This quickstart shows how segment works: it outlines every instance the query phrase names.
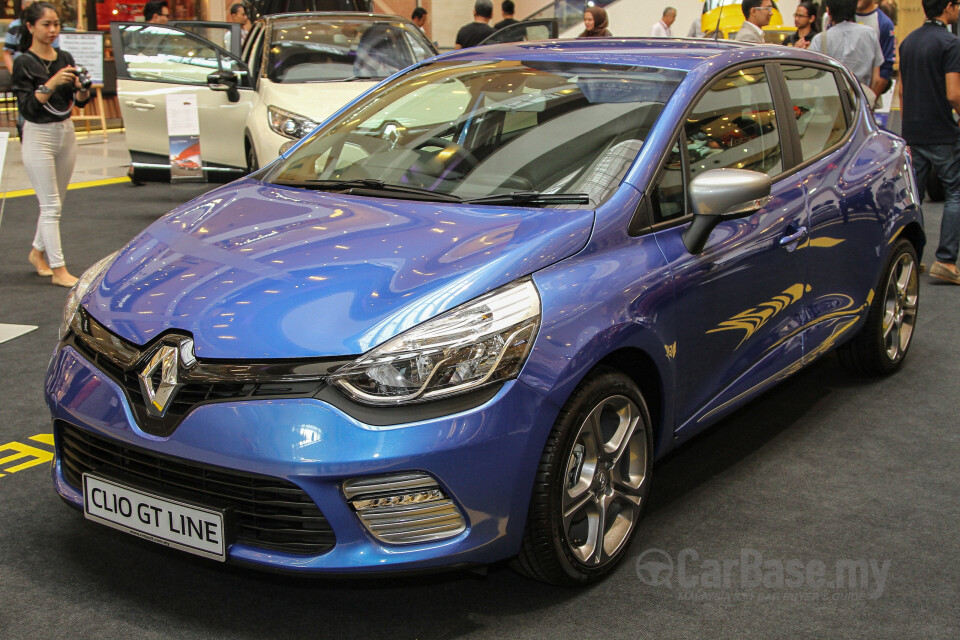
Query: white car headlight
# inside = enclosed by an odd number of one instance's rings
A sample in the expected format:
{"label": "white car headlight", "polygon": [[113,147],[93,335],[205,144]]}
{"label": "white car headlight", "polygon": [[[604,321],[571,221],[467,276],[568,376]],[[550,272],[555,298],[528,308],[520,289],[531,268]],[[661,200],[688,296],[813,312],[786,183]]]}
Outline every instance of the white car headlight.
{"label": "white car headlight", "polygon": [[529,354],[540,323],[541,310],[538,292],[530,280],[522,280],[493,291],[398,335],[335,372],[329,380],[355,401],[372,405],[394,405],[431,400],[474,390],[485,385],[517,376]]}
{"label": "white car headlight", "polygon": [[298,140],[306,135],[316,128],[317,124],[308,118],[304,116],[270,105],[268,108],[268,116],[270,128],[277,133],[286,137],[293,139]]}
{"label": "white car headlight", "polygon": [[115,252],[98,261],[84,272],[77,282],[70,290],[63,312],[59,335],[61,340],[66,335],[78,310],[80,302],[92,284],[111,264],[119,252]]}

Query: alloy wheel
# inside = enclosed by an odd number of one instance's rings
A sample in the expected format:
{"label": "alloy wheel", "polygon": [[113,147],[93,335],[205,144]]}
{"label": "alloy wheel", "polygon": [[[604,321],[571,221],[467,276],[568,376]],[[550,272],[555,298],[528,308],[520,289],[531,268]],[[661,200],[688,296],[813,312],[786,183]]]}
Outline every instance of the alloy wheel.
{"label": "alloy wheel", "polygon": [[646,433],[643,427],[641,410],[629,398],[618,395],[605,398],[589,413],[580,427],[566,465],[562,499],[562,530],[569,550],[578,561],[588,566],[600,566],[611,560],[628,540],[639,518],[645,488],[648,450]]}
{"label": "alloy wheel", "polygon": [[903,252],[899,257],[890,272],[886,284],[882,325],[882,334],[887,357],[893,362],[899,361],[906,352],[911,340],[917,316],[919,281],[915,262],[912,255]]}

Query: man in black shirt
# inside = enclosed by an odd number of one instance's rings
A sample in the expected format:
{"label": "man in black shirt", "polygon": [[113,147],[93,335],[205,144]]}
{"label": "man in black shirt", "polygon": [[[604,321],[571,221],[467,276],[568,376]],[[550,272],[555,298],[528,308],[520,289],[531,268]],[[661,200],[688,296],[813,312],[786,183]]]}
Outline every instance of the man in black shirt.
{"label": "man in black shirt", "polygon": [[493,5],[491,0],[476,0],[474,8],[474,21],[462,27],[458,32],[455,44],[455,49],[467,48],[476,46],[495,31],[489,24],[493,13]]}
{"label": "man in black shirt", "polygon": [[936,261],[930,270],[930,277],[960,285],[960,276],[956,264],[960,247],[960,130],[953,116],[953,111],[960,112],[960,41],[946,27],[956,23],[960,14],[960,0],[922,0],[927,20],[921,27],[910,33],[900,46],[900,68],[901,80],[899,88],[902,114],[902,133],[911,150],[918,186],[922,192],[931,171],[935,171],[943,184],[946,194]]}
{"label": "man in black shirt", "polygon": [[504,0],[501,5],[501,9],[503,16],[503,20],[500,21],[493,26],[494,30],[499,30],[505,27],[519,22],[518,20],[514,19],[515,7],[513,0]]}

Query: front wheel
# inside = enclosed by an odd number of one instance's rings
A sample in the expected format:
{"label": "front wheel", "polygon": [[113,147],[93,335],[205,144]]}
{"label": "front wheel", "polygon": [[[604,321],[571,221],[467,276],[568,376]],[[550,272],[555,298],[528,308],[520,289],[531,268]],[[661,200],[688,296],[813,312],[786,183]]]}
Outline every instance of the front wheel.
{"label": "front wheel", "polygon": [[259,168],[257,153],[252,141],[247,140],[246,145],[246,156],[247,172],[248,174],[258,170]]}
{"label": "front wheel", "polygon": [[532,578],[560,586],[582,585],[598,579],[613,569],[623,557],[633,536],[648,494],[652,467],[652,428],[646,404],[637,386],[626,375],[606,367],[593,371],[576,389],[561,412],[548,438],[537,473],[521,551],[513,564],[515,569]]}
{"label": "front wheel", "polygon": [[909,241],[901,239],[897,244],[889,260],[878,290],[871,304],[866,323],[855,337],[838,351],[842,363],[853,370],[870,375],[881,375],[893,372],[900,367],[911,344],[917,318],[919,299],[919,270],[915,249]]}

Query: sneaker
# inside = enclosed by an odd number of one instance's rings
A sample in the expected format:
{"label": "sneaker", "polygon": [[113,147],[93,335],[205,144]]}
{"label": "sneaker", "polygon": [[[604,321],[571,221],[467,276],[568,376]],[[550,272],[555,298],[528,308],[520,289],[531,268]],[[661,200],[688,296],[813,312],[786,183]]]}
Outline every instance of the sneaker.
{"label": "sneaker", "polygon": [[930,269],[929,273],[930,277],[950,283],[960,285],[960,273],[957,272],[955,265],[950,265],[954,268],[949,267],[943,263],[939,262],[935,262]]}

